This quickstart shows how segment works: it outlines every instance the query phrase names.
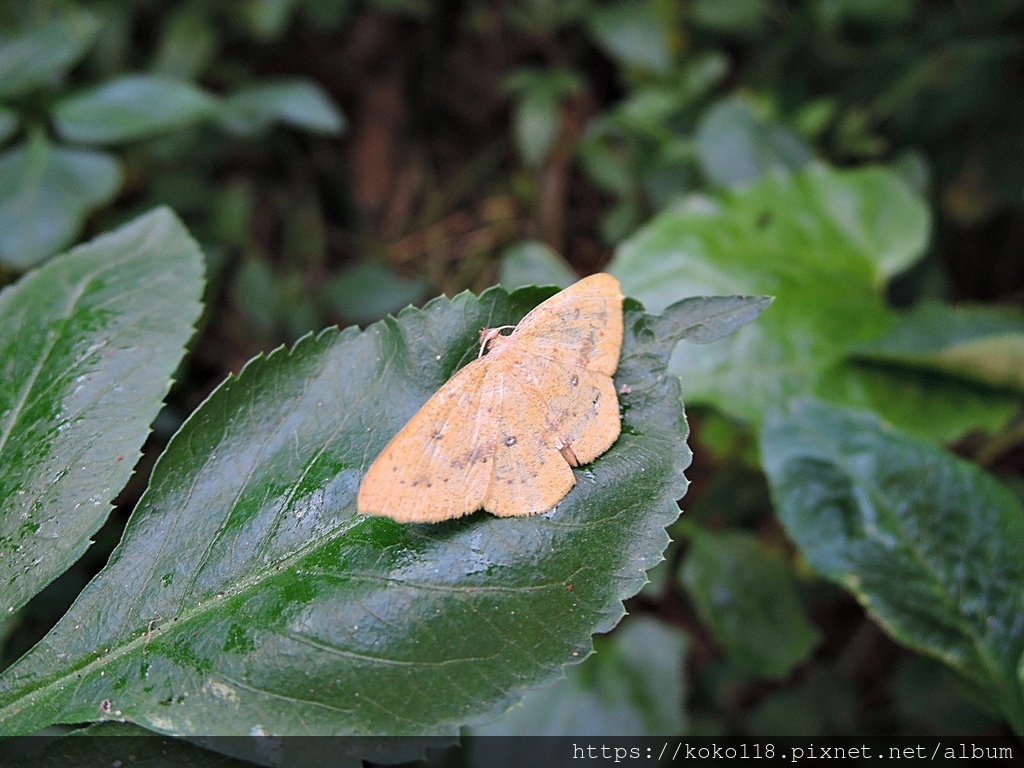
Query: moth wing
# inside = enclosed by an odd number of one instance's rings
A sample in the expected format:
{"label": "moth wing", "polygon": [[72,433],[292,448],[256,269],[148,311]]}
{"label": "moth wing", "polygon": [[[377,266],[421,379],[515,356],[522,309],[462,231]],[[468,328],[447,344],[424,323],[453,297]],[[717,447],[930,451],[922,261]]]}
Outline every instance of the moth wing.
{"label": "moth wing", "polygon": [[400,522],[436,522],[469,514],[482,507],[492,478],[495,442],[498,429],[495,387],[488,387],[488,380],[493,374],[491,362],[484,358],[471,363],[459,371],[434,394],[388,444],[366,472],[359,490],[357,508],[360,513],[386,516]]}
{"label": "moth wing", "polygon": [[502,357],[495,360],[495,370],[500,373],[498,430],[494,454],[493,478],[483,507],[496,516],[518,516],[534,514],[550,510],[565,496],[575,483],[575,476],[558,447],[559,440],[546,403],[538,390],[532,386],[527,386],[512,372],[513,360]]}
{"label": "moth wing", "polygon": [[511,372],[523,392],[531,392],[543,405],[548,434],[557,448],[567,444],[580,464],[588,463],[606,451],[617,439],[622,428],[616,391],[611,376],[581,367],[570,367],[558,361],[517,349],[509,350],[508,359]]}
{"label": "moth wing", "polygon": [[622,293],[619,281],[610,275],[601,273],[583,279],[550,298],[528,313],[509,336],[494,340],[500,343],[514,342],[523,350],[550,360],[556,360],[569,369],[583,368],[610,376],[615,372],[620,357],[623,335]]}

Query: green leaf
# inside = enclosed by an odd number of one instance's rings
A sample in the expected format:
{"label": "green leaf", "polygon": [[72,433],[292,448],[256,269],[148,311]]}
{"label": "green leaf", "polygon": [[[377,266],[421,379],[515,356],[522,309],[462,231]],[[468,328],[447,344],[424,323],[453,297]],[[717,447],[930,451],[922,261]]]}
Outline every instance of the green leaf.
{"label": "green leaf", "polygon": [[400,277],[376,261],[365,261],[343,272],[324,286],[323,299],[334,312],[352,322],[369,323],[378,320],[388,314],[395,314],[411,304],[422,302],[428,296],[429,285],[424,279]]}
{"label": "green leaf", "polygon": [[234,6],[230,10],[238,16],[254,39],[261,41],[271,41],[280,38],[284,33],[300,0],[251,0],[245,3]]}
{"label": "green leaf", "polygon": [[311,132],[335,135],[342,133],[346,124],[342,114],[319,85],[312,81],[304,79],[282,79],[248,86],[226,97],[221,104],[217,118],[228,131],[245,136],[252,136],[268,128],[276,122]]}
{"label": "green leaf", "polygon": [[704,350],[681,345],[674,355],[669,369],[681,375],[687,404],[711,404],[733,418],[759,425],[766,412],[797,396],[814,395],[840,403],[873,407],[896,424],[937,440],[952,439],[973,428],[998,429],[1017,405],[1007,394],[916,371],[854,364],[846,350],[883,335],[895,318],[881,298],[885,281],[914,262],[925,246],[929,217],[923,201],[887,170],[875,168],[841,172],[816,165],[790,177],[766,177],[748,188],[726,191],[716,198],[691,198],[683,207],[664,212],[619,247],[609,271],[621,279],[625,291],[657,310],[686,295],[763,293],[775,295],[776,301],[761,321]]}
{"label": "green leaf", "polygon": [[757,31],[770,11],[765,0],[731,0],[724,2],[717,0],[696,0],[692,8],[693,20],[697,25],[720,32],[729,33],[745,33]]}
{"label": "green leaf", "polygon": [[[522,702],[496,721],[469,729],[472,736],[644,736],[684,733],[684,690],[686,639],[680,632],[653,618],[639,616],[626,619],[620,628],[609,637],[595,640],[595,654],[584,663],[570,668],[564,679],[545,689],[530,692]],[[544,744],[503,742],[500,766],[558,764],[557,760],[541,761],[533,749]],[[494,755],[488,744],[470,740],[470,765],[494,765]],[[535,759],[526,760],[520,749]]]}
{"label": "green leaf", "polygon": [[968,734],[994,730],[998,725],[998,720],[965,697],[962,682],[957,680],[954,674],[938,662],[923,656],[914,656],[902,661],[892,675],[891,690],[893,705],[902,718],[926,725],[934,732],[948,734]]}
{"label": "green leaf", "polygon": [[12,613],[79,559],[111,510],[111,501],[129,478],[199,314],[203,266],[201,253],[178,220],[164,208],[55,259],[0,293],[0,325],[8,329],[0,342],[0,546],[0,613]]}
{"label": "green leaf", "polygon": [[435,525],[408,525],[356,514],[356,496],[362,473],[404,423],[460,367],[477,356],[479,329],[515,323],[551,291],[491,289],[481,296],[438,299],[360,331],[330,329],[252,362],[216,390],[169,442],[111,560],[47,637],[0,676],[0,734],[26,733],[56,723],[103,719],[99,704],[109,700],[118,717],[164,733],[252,734],[451,735],[462,724],[488,720],[589,653],[592,633],[610,630],[623,614],[621,600],[637,592],[669,542],[664,527],[676,519],[690,457],[677,380],[664,374],[668,355],[690,323],[670,309],[660,317],[647,316],[632,300],[624,306],[626,337],[615,379],[622,391],[623,433],[610,450],[577,473],[577,484],[554,511],[539,516],[501,519],[483,513]]}
{"label": "green leaf", "polygon": [[586,16],[590,31],[597,43],[621,64],[665,75],[671,70],[673,59],[668,43],[668,32],[656,14],[652,3],[647,0],[620,0],[611,4],[594,7]]}
{"label": "green leaf", "polygon": [[19,96],[46,85],[62,76],[85,54],[95,38],[100,26],[98,19],[91,14],[82,10],[66,10],[59,16],[41,24],[13,33],[0,33],[0,98]]}
{"label": "green leaf", "polygon": [[744,98],[730,97],[710,107],[705,113],[696,130],[696,145],[698,157],[705,176],[714,186],[730,186],[750,182],[772,172],[795,171],[807,165],[812,158],[810,151],[799,138],[780,124],[758,117]]}
{"label": "green leaf", "polygon": [[819,634],[808,618],[799,600],[790,570],[780,557],[764,549],[753,535],[736,532],[714,533],[696,530],[682,572],[682,578],[703,620],[734,663],[752,673],[769,677],[785,677],[798,665],[806,661],[819,639]]}
{"label": "green leaf", "polygon": [[529,167],[538,168],[548,155],[558,137],[561,115],[561,104],[549,93],[528,93],[521,97],[515,105],[513,120],[516,144],[520,155]]}
{"label": "green leaf", "polygon": [[5,142],[16,134],[19,128],[20,122],[19,114],[10,109],[0,106],[0,144]]}
{"label": "green leaf", "polygon": [[165,77],[186,80],[197,78],[207,69],[217,52],[218,42],[214,24],[198,6],[185,5],[169,13],[163,21],[158,49],[155,55],[152,68],[155,73]]}
{"label": "green leaf", "polygon": [[91,211],[110,200],[116,194],[121,182],[120,164],[115,158],[105,153],[51,146],[41,135],[0,155],[0,263],[19,270],[33,266],[70,243],[77,235],[84,219]]}
{"label": "green leaf", "polygon": [[505,79],[505,88],[514,98],[513,121],[515,138],[519,154],[528,166],[538,168],[548,155],[559,135],[562,107],[565,100],[582,89],[582,80],[575,72],[558,69],[542,69],[525,67],[516,70]]}
{"label": "green leaf", "polygon": [[675,314],[686,329],[682,336],[688,341],[697,344],[708,344],[726,336],[756,319],[771,305],[773,298],[766,296],[757,297],[745,296],[707,296],[685,299],[677,303],[678,308]]}
{"label": "green leaf", "polygon": [[500,284],[509,290],[529,285],[553,285],[563,288],[577,281],[577,276],[561,256],[545,243],[538,241],[524,241],[508,248],[502,256],[500,268]]}
{"label": "green leaf", "polygon": [[1024,692],[1017,674],[1024,646],[1024,509],[997,481],[974,466],[927,443],[889,427],[870,414],[845,410],[814,401],[802,401],[787,414],[770,419],[763,430],[762,451],[778,514],[790,535],[816,570],[850,590],[894,638],[940,659],[983,688],[1018,733],[1024,734]]}
{"label": "green leaf", "polygon": [[151,137],[189,126],[207,119],[216,112],[218,99],[189,82],[143,74],[134,74],[116,78],[98,86],[65,98],[58,102],[54,110],[55,128],[61,136],[71,141],[96,144],[117,144]]}
{"label": "green leaf", "polygon": [[974,306],[952,306],[930,302],[920,305],[893,324],[882,337],[854,346],[851,351],[856,357],[931,370],[992,386],[1024,390],[1024,314],[1015,309]]}

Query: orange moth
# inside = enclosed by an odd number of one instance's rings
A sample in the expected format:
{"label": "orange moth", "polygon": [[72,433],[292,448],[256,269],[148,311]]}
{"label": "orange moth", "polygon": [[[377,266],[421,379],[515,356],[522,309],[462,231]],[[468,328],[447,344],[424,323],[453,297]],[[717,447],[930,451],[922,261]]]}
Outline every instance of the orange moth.
{"label": "orange moth", "polygon": [[607,274],[597,274],[579,281],[537,306],[506,336],[500,328],[481,330],[481,356],[457,372],[422,407],[384,449],[363,477],[356,505],[360,513],[386,516],[403,523],[437,522],[463,516],[482,508],[497,516],[523,516],[551,510],[576,483],[572,467],[591,462],[613,445],[620,433],[619,407],[612,377],[618,365],[623,335],[622,295],[619,281]]}

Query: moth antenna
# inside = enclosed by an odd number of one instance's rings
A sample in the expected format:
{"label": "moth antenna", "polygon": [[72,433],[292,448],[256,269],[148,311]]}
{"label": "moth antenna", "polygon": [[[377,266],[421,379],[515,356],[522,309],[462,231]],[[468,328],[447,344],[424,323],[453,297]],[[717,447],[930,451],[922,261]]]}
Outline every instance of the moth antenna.
{"label": "moth antenna", "polygon": [[515,329],[516,325],[504,325],[493,328],[483,329],[480,332],[480,348],[478,354],[478,360],[482,357],[487,346],[493,340],[501,335],[501,331],[507,329]]}

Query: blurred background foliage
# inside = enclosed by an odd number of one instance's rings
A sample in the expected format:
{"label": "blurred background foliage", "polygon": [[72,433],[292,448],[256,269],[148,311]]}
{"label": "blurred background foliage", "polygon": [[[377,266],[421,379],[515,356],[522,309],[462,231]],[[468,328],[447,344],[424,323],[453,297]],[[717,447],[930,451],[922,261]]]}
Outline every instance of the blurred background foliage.
{"label": "blurred background foliage", "polygon": [[[778,304],[732,346],[687,352],[679,362],[696,442],[691,486],[668,558],[594,657],[486,732],[836,734],[999,733],[1000,715],[953,671],[896,643],[847,592],[819,578],[777,521],[759,457],[757,431],[771,404],[799,392],[870,409],[927,440],[941,442],[1000,475],[1021,499],[1022,288],[1024,284],[1024,3],[1011,0],[941,3],[922,0],[565,0],[241,0],[42,2],[0,5],[0,280],[4,285],[57,252],[164,202],[181,215],[204,249],[210,274],[204,322],[120,508],[130,510],[163,443],[215,385],[253,355],[331,324],[365,324],[442,292],[567,282],[610,265],[631,294],[656,310],[691,293],[775,293]],[[6,666],[47,630],[109,553],[125,520],[115,514],[83,561],[3,626]]]}

